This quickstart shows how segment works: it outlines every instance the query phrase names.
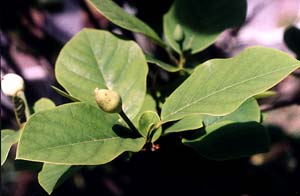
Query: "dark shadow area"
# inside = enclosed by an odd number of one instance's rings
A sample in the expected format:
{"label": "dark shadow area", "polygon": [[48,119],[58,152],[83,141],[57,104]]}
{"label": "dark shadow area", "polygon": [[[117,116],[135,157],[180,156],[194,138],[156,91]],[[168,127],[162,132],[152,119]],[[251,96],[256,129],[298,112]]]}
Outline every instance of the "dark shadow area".
{"label": "dark shadow area", "polygon": [[116,125],[113,126],[112,129],[116,134],[118,136],[124,138],[136,138],[141,137],[135,133],[130,129],[121,125],[116,124]]}
{"label": "dark shadow area", "polygon": [[300,29],[293,26],[292,26],[288,28],[287,28],[284,33],[284,40],[289,49],[291,49],[296,55],[299,60],[300,56]]}
{"label": "dark shadow area", "polygon": [[242,0],[223,0],[213,3],[209,0],[204,0],[200,1],[196,0],[176,0],[174,6],[173,10],[177,21],[184,27],[200,33],[207,34],[217,33],[224,30],[226,28],[239,26],[244,22],[246,14],[246,1]]}

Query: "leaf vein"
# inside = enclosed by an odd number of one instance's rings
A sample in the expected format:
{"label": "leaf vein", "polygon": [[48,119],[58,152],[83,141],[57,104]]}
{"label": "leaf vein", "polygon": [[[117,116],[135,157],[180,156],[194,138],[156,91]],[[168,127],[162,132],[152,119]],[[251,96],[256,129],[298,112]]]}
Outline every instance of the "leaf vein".
{"label": "leaf vein", "polygon": [[254,80],[258,78],[273,74],[274,73],[284,70],[289,69],[293,67],[298,67],[298,64],[294,65],[278,69],[267,73],[252,77],[241,81],[228,86],[216,91],[198,99],[192,102],[191,102],[184,106],[171,113],[166,116],[165,117],[166,120],[168,117],[173,115],[191,106],[192,105],[197,103],[207,98],[217,94],[223,91],[234,87],[241,84],[246,83],[252,80]]}

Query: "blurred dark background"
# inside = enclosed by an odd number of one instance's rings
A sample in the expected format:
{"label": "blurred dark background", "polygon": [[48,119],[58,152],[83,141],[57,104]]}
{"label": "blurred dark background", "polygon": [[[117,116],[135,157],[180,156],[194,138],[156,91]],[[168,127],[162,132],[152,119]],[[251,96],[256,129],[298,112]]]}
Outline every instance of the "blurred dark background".
{"label": "blurred dark background", "polygon": [[[300,74],[298,70],[275,87],[276,95],[266,99],[260,100],[261,109],[267,117],[265,123],[270,133],[272,141],[272,147],[269,153],[256,155],[249,158],[221,162],[211,161],[201,157],[191,149],[180,144],[179,139],[173,136],[169,136],[159,141],[160,147],[156,152],[147,151],[134,154],[128,162],[126,154],[109,164],[83,168],[54,191],[52,195],[105,195],[109,196],[154,195],[249,196],[293,196],[300,195],[300,172],[299,168],[300,160]],[[142,35],[129,32],[114,25],[104,18],[84,0],[10,0],[1,2],[0,10],[1,28],[0,32],[1,40],[1,77],[7,73],[14,72],[24,77],[26,84],[25,92],[30,106],[41,97],[51,98],[58,106],[68,101],[56,93],[50,86],[61,87],[55,80],[54,73],[55,61],[63,45],[73,36],[83,28],[91,28],[104,29],[123,35],[138,42],[145,51],[152,53],[164,60],[168,61],[165,53]],[[248,0],[247,18],[243,26],[233,29],[228,29],[222,33],[216,43],[204,51],[193,56],[191,61],[192,65],[211,58],[228,57],[235,55],[247,46],[256,45],[262,45],[279,49],[299,59],[300,55],[300,0]],[[37,183],[37,173],[40,168],[39,164],[27,165],[22,162],[14,160],[15,146],[11,151],[8,161],[1,168],[1,196],[27,196],[48,195]],[[147,23],[161,34],[162,30],[162,16],[170,7],[172,0],[158,2],[130,0],[117,0],[116,2],[128,12],[135,15]],[[17,129],[17,125],[14,119],[13,106],[10,99],[1,93],[1,129],[8,128]],[[163,83],[168,83],[173,77],[160,70],[150,67],[150,80],[152,75],[158,75]]]}

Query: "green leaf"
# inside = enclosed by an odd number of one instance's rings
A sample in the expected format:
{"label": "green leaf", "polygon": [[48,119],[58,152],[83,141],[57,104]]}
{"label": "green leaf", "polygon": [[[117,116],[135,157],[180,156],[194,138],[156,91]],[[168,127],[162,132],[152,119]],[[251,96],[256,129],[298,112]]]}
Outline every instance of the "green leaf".
{"label": "green leaf", "polygon": [[142,107],[139,112],[135,117],[133,120],[132,120],[135,125],[138,125],[138,122],[142,114],[146,111],[151,111],[156,112],[156,102],[153,97],[149,94],[146,94],[146,96],[144,100],[144,102],[142,106]]}
{"label": "green leaf", "polygon": [[266,91],[261,93],[254,96],[254,98],[259,99],[267,98],[273,96],[277,95],[277,92],[276,91],[268,90],[270,91]]}
{"label": "green leaf", "polygon": [[195,114],[206,114],[216,116],[223,116],[232,112],[238,108],[241,104],[249,98],[255,95],[263,92],[275,85],[300,66],[300,62],[285,53],[273,49],[261,47],[252,47],[245,50],[235,57],[227,59],[215,59],[207,61],[195,69],[191,76],[178,87],[167,99],[162,108],[162,112],[161,117],[163,122],[171,121],[180,119],[188,115]]}
{"label": "green leaf", "polygon": [[156,102],[152,96],[153,95],[147,94],[145,98],[144,102],[141,109],[141,112],[148,111],[156,111]]}
{"label": "green leaf", "polygon": [[[152,111],[146,111],[140,116],[139,121],[139,129],[138,129],[141,135],[145,138],[146,138],[146,141],[151,140],[153,134],[152,132],[157,130],[157,129],[161,128],[160,125],[161,122],[159,117],[157,113]],[[157,137],[156,139],[158,139]]]}
{"label": "green leaf", "polygon": [[227,115],[223,116],[213,116],[205,115],[204,114],[203,119],[205,126],[207,126],[217,122],[224,121],[242,122],[246,122],[251,121],[260,122],[261,116],[260,110],[259,106],[257,102],[254,98],[251,98],[246,101],[237,109],[233,112]]}
{"label": "green leaf", "polygon": [[54,86],[51,86],[58,94],[74,102],[79,102],[80,100],[70,95],[66,92],[65,92],[62,90]]}
{"label": "green leaf", "polygon": [[146,78],[148,70],[146,61],[142,51],[136,43],[132,41],[125,41],[108,32],[96,30],[84,29],[69,41],[62,50],[57,60],[55,71],[58,82],[67,90],[70,95],[75,97],[84,102],[88,103],[97,107],[94,96],[94,90],[96,87],[101,88],[107,88],[116,91],[121,95],[123,103],[123,109],[128,116],[133,118],[139,111],[143,103],[146,92]]}
{"label": "green leaf", "polygon": [[164,43],[157,34],[154,30],[145,23],[133,15],[131,15],[126,12],[115,3],[111,0],[89,0],[96,9],[111,22],[121,27],[130,31],[141,33],[150,38],[158,44],[163,47],[164,47]]}
{"label": "green leaf", "polygon": [[10,149],[12,145],[18,142],[19,136],[19,131],[10,130],[8,129],[3,129],[5,130],[1,130],[1,167],[5,162],[9,153]]}
{"label": "green leaf", "polygon": [[137,152],[144,146],[144,138],[138,138],[134,139],[123,136],[124,128],[117,124],[118,114],[108,114],[101,111],[97,108],[85,103],[72,103],[56,107],[56,108],[34,114],[26,124],[22,133],[18,146],[17,155],[17,159],[29,160],[56,164],[75,165],[91,165],[104,164],[111,161],[123,152],[128,151]]}
{"label": "green leaf", "polygon": [[51,100],[47,98],[42,98],[37,101],[35,103],[33,107],[34,111],[37,112],[38,112],[50,109],[55,108],[55,103]]}
{"label": "green leaf", "polygon": [[187,116],[177,122],[176,122],[171,126],[167,128],[164,132],[164,134],[174,133],[179,132],[191,130],[194,130],[202,127],[203,126],[202,121],[202,115],[201,115],[195,114],[197,115],[193,115]]}
{"label": "green leaf", "polygon": [[[76,171],[72,168],[76,168],[78,167],[73,167],[69,165],[57,165],[46,163],[44,163],[42,168],[38,175],[38,179],[39,183],[44,189],[48,194],[51,194],[53,190],[61,184],[75,172]],[[34,109],[35,113],[37,112],[44,111],[46,110],[55,108],[55,104],[49,99],[45,98],[40,98],[34,105]]]}
{"label": "green leaf", "polygon": [[267,152],[269,150],[269,146],[270,142],[268,133],[266,129],[260,124],[256,122],[235,123],[227,121],[216,123],[205,128],[206,134],[198,138],[191,140],[183,139],[183,143],[195,149],[199,153],[203,156],[209,159],[218,160],[224,160],[244,157],[259,153]]}
{"label": "green leaf", "polygon": [[174,66],[166,63],[155,58],[151,56],[146,54],[145,56],[146,56],[147,63],[148,62],[156,65],[162,69],[169,72],[175,72],[180,71],[180,68]]}
{"label": "green leaf", "polygon": [[[146,94],[146,98],[145,96],[144,102],[141,109],[139,113],[140,114],[135,117],[138,118],[146,111],[151,111],[156,112],[156,102],[153,97],[149,94]],[[138,119],[137,120],[138,122]]]}
{"label": "green leaf", "polygon": [[38,179],[39,183],[48,194],[50,195],[53,191],[56,188],[69,178],[82,167],[80,166],[60,165],[48,164],[44,164],[42,169],[39,173],[38,175]]}
{"label": "green leaf", "polygon": [[[169,11],[165,15],[163,21],[163,27],[165,36],[167,41],[172,48],[179,53],[189,50],[193,54],[205,49],[214,42],[222,31],[230,27],[235,27],[241,25],[244,21],[246,13],[246,0],[175,0]],[[174,31],[180,24],[184,37],[181,49],[180,45],[181,42],[177,42],[174,36]]]}
{"label": "green leaf", "polygon": [[160,126],[159,128],[152,131],[150,136],[151,140],[151,144],[152,143],[156,142],[161,136],[162,134],[162,127]]}

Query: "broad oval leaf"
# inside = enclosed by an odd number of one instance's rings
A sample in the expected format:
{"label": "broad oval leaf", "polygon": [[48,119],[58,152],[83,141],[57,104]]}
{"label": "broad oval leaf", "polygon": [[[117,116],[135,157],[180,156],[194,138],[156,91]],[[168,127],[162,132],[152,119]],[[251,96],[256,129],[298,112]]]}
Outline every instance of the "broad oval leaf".
{"label": "broad oval leaf", "polygon": [[215,123],[223,121],[243,122],[253,121],[258,122],[260,122],[261,118],[261,114],[259,106],[256,100],[257,99],[251,98],[246,101],[237,109],[233,112],[227,115],[223,116],[213,116],[205,115],[204,114],[203,119],[205,126],[208,126]]}
{"label": "broad oval leaf", "polygon": [[177,122],[176,122],[171,126],[164,130],[164,134],[167,134],[181,132],[185,131],[194,130],[202,127],[203,126],[202,121],[203,118],[202,115],[196,114],[197,115],[193,115],[187,116]]}
{"label": "broad oval leaf", "polygon": [[38,112],[50,109],[55,108],[55,103],[51,100],[47,98],[41,98],[37,101],[36,101],[33,107],[35,113]]}
{"label": "broad oval leaf", "polygon": [[61,165],[49,164],[45,163],[42,168],[42,169],[38,174],[38,179],[39,183],[48,194],[50,195],[53,191],[56,188],[60,185],[66,180],[70,177],[81,168],[81,166]]}
{"label": "broad oval leaf", "polygon": [[138,138],[134,139],[118,136],[122,134],[117,124],[118,116],[115,114],[108,114],[101,111],[95,107],[85,103],[72,103],[34,114],[26,124],[22,133],[18,146],[17,155],[17,159],[21,159],[42,162],[57,164],[74,165],[92,165],[103,164],[109,162],[125,151],[131,151],[135,152],[140,150],[144,144],[144,138]]}
{"label": "broad oval leaf", "polygon": [[[74,169],[71,169],[72,165],[58,165],[46,163],[44,163],[42,168],[38,174],[38,179],[39,183],[48,194],[51,194],[53,190],[61,184],[72,174]],[[53,102],[49,99],[46,98],[42,98],[35,102],[33,109],[34,108],[35,113],[38,112],[47,110],[52,109],[56,107],[54,102]],[[77,168],[78,167],[73,167],[73,168]]]}
{"label": "broad oval leaf", "polygon": [[[163,21],[163,27],[166,40],[173,49],[178,52],[189,50],[193,54],[206,48],[214,42],[221,32],[227,28],[241,25],[245,19],[246,11],[246,0],[175,0],[169,11],[165,14]],[[174,32],[177,25],[181,27],[184,35],[184,39],[181,48],[180,45],[174,38]]]}
{"label": "broad oval leaf", "polygon": [[73,97],[97,107],[94,96],[94,90],[96,87],[101,88],[106,88],[114,90],[120,94],[123,101],[123,109],[128,116],[133,118],[139,111],[143,103],[146,92],[146,78],[148,70],[146,61],[142,51],[136,43],[132,41],[125,41],[110,33],[105,31],[86,29],[80,32],[67,43],[62,50],[57,60],[55,70],[57,80],[68,92]]}
{"label": "broad oval leaf", "polygon": [[9,153],[10,149],[12,145],[18,142],[19,136],[19,131],[16,131],[8,129],[3,129],[5,130],[1,130],[1,167],[4,164],[6,160]]}
{"label": "broad oval leaf", "polygon": [[115,3],[111,0],[89,0],[96,9],[110,21],[115,24],[121,27],[130,31],[141,33],[145,35],[150,38],[158,44],[163,47],[165,46],[164,42],[163,42],[154,30],[145,23],[133,15],[131,15],[126,12]]}
{"label": "broad oval leaf", "polygon": [[[140,116],[139,121],[139,129],[138,129],[141,135],[147,139],[145,140],[152,140],[153,132],[155,132],[158,130],[156,129],[161,129],[160,123],[161,123],[160,119],[157,113],[153,111],[146,111]],[[159,138],[160,134],[159,134],[156,139],[156,140]],[[162,130],[158,131],[161,132],[161,131]]]}
{"label": "broad oval leaf", "polygon": [[222,116],[230,113],[237,109],[241,104],[249,98],[255,95],[263,92],[275,85],[300,66],[300,62],[287,54],[273,49],[261,47],[252,47],[245,50],[235,57],[227,59],[215,59],[207,61],[195,69],[191,76],[178,87],[167,99],[162,108],[162,112],[161,116],[163,122],[171,121],[180,119],[187,115],[196,114],[206,114],[216,116]]}
{"label": "broad oval leaf", "polygon": [[261,124],[256,122],[252,122],[236,123],[228,121],[222,121],[224,122],[219,122],[205,128],[206,134],[198,138],[191,140],[183,139],[183,143],[193,148],[200,154],[205,157],[209,159],[218,160],[225,160],[239,158],[249,156],[254,154],[268,151],[270,143],[269,136],[267,131]]}

